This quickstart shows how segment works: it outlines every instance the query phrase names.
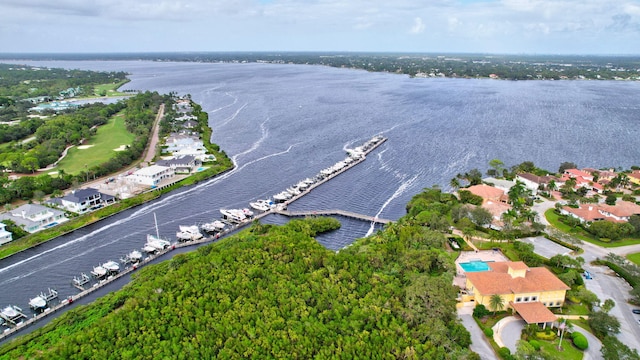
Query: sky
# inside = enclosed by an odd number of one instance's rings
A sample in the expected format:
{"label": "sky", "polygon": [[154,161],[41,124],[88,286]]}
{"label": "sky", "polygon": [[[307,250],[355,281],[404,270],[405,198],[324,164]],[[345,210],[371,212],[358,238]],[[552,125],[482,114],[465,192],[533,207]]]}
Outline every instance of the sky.
{"label": "sky", "polygon": [[445,53],[552,54],[640,54],[640,0],[305,0],[1,0],[0,5],[0,53],[79,53],[225,51],[319,51]]}

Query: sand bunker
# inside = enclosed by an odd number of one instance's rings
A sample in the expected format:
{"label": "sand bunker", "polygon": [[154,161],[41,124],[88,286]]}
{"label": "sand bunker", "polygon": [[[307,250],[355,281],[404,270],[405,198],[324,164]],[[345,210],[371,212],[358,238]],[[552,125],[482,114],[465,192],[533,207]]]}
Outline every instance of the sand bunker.
{"label": "sand bunker", "polygon": [[126,150],[126,145],[123,145],[119,146],[120,147],[114,149],[114,151],[122,151]]}
{"label": "sand bunker", "polygon": [[87,149],[92,147],[95,145],[79,145],[81,146],[77,146],[77,148],[82,150],[83,149]]}

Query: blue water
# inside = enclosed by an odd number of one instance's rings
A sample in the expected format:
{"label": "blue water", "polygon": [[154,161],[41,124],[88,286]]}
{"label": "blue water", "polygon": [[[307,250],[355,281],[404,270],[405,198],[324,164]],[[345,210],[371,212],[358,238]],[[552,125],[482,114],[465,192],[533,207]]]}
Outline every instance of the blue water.
{"label": "blue water", "polygon": [[487,262],[478,260],[479,261],[474,261],[462,263],[459,263],[459,264],[465,272],[482,272],[490,270],[490,268]]}
{"label": "blue water", "polygon": [[[416,79],[401,75],[312,66],[260,64],[222,64],[116,61],[111,62],[87,61],[83,62],[29,62],[39,66],[102,70],[121,70],[129,72],[131,80],[123,89],[151,90],[166,93],[190,94],[209,114],[213,142],[219,144],[238,166],[220,177],[163,195],[160,199],[127,211],[0,262],[0,307],[12,304],[25,308],[29,299],[50,287],[59,290],[61,300],[78,291],[69,283],[74,276],[110,259],[114,260],[142,246],[147,233],[155,233],[153,215],[157,214],[160,236],[174,238],[178,225],[191,225],[220,218],[219,208],[247,207],[249,201],[269,197],[345,157],[345,149],[362,143],[376,134],[383,134],[389,140],[368,156],[367,160],[321,186],[290,206],[291,210],[339,209],[395,220],[405,214],[405,206],[414,194],[435,184],[447,189],[450,179],[473,168],[485,172],[491,159],[499,158],[508,166],[528,161],[555,172],[563,161],[571,161],[582,167],[629,167],[640,163],[640,103],[640,83],[607,81],[508,81],[449,79]],[[357,238],[378,230],[371,223],[342,219],[343,228],[317,239],[330,250],[340,249]],[[279,223],[286,220],[271,216],[263,221]]]}

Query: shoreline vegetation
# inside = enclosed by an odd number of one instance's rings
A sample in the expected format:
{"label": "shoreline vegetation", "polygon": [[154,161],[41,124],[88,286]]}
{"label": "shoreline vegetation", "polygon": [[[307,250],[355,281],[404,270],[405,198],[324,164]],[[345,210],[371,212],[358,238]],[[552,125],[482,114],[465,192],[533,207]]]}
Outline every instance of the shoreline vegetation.
{"label": "shoreline vegetation", "polygon": [[[179,188],[189,186],[232,170],[234,166],[224,151],[220,150],[218,145],[210,142],[212,131],[208,124],[208,114],[202,111],[201,105],[192,102],[193,108],[193,115],[197,117],[197,121],[200,126],[203,143],[208,152],[216,157],[215,164],[205,169],[162,189],[148,191],[127,199],[121,200],[114,204],[83,215],[78,216],[62,224],[15,240],[0,247],[0,260],[7,258],[17,253],[30,249],[61,236],[68,234],[83,227],[90,225],[126,210],[143,204],[158,198],[163,194]],[[138,161],[143,161],[141,157]]]}
{"label": "shoreline vegetation", "polygon": [[389,53],[349,52],[192,52],[186,53],[172,52],[152,53],[102,54],[0,54],[0,60],[10,61],[33,60],[63,60],[67,61],[98,60],[110,61],[119,60],[136,60],[159,61],[227,63],[258,63],[320,65],[341,68],[360,69],[373,72],[383,72],[405,74],[414,77],[483,78],[517,80],[640,80],[640,56],[607,55],[523,55],[454,53]]}

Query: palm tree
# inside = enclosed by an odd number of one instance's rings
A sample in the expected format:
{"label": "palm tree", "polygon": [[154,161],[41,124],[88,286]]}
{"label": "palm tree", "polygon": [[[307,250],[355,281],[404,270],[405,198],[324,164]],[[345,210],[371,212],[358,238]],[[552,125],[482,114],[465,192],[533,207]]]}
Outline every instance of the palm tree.
{"label": "palm tree", "polygon": [[456,179],[455,177],[450,180],[450,186],[455,190],[453,191],[457,191],[460,187],[461,186],[459,181],[457,177]]}
{"label": "palm tree", "polygon": [[494,312],[494,316],[495,316],[497,311],[499,310],[503,310],[504,308],[504,301],[500,294],[492,294],[490,298],[489,304],[491,308],[492,308]]}

